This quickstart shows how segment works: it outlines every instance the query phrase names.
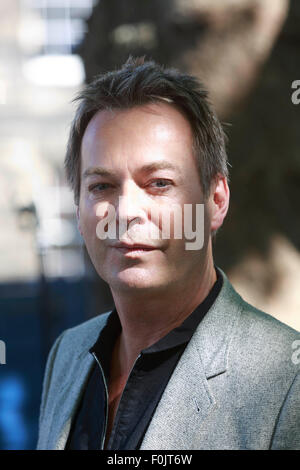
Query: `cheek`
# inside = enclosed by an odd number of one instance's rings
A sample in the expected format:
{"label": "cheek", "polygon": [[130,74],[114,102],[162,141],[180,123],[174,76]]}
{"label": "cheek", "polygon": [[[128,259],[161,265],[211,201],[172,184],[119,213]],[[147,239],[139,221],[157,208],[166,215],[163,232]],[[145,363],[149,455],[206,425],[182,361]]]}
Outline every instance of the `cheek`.
{"label": "cheek", "polygon": [[81,211],[80,216],[79,222],[80,224],[81,233],[85,241],[86,240],[96,238],[96,228],[98,220],[97,220],[96,216],[90,213],[85,211]]}
{"label": "cheek", "polygon": [[183,228],[183,216],[182,205],[174,203],[169,203],[157,209],[156,219],[152,219],[154,224],[159,228],[161,235],[163,239],[175,239],[180,245],[180,240],[183,236],[184,233]]}
{"label": "cheek", "polygon": [[212,221],[210,209],[207,205],[205,205],[204,218],[204,228],[205,240],[207,241],[211,233],[211,219]]}

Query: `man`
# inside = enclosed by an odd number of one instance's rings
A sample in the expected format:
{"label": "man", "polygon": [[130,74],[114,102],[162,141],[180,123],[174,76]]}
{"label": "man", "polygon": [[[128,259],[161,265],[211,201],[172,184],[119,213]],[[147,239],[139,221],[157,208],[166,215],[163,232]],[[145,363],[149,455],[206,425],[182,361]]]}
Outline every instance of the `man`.
{"label": "man", "polygon": [[[270,316],[249,305],[236,293],[223,271],[213,265],[212,238],[223,222],[229,206],[228,172],[223,130],[207,100],[207,95],[201,84],[194,78],[141,59],[129,59],[122,69],[102,75],[86,86],[78,98],[80,102],[71,129],[65,165],[68,179],[74,191],[79,229],[98,274],[109,284],[115,304],[114,310],[63,332],[52,347],[46,366],[40,414],[38,449],[300,449],[299,395],[299,361],[292,357],[298,333]],[[192,233],[199,237],[196,244],[190,243]]]}

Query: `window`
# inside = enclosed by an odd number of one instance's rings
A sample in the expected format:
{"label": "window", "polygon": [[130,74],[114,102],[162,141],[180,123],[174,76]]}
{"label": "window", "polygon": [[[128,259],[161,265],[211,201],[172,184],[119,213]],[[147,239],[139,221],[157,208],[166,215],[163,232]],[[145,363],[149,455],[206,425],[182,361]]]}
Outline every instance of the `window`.
{"label": "window", "polygon": [[39,42],[38,54],[70,54],[74,53],[76,48],[83,38],[86,32],[86,27],[85,20],[91,15],[93,7],[97,2],[97,0],[22,0],[22,7],[26,18],[26,15],[31,18],[30,25],[33,17],[36,24],[40,23],[37,29],[43,33],[36,36]]}

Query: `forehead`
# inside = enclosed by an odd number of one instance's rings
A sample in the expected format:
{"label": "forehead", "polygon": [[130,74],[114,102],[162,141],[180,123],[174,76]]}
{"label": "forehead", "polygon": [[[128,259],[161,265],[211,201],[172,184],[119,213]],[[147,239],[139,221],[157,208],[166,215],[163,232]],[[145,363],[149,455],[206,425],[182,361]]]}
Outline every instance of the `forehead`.
{"label": "forehead", "polygon": [[143,131],[142,135],[150,134],[153,137],[160,138],[162,141],[169,138],[175,140],[179,139],[190,140],[192,137],[192,131],[190,123],[184,115],[172,104],[165,102],[157,102],[122,110],[116,109],[98,111],[89,122],[82,139],[82,147],[93,139],[97,140],[98,137],[109,137],[111,133],[118,131],[125,131],[129,128],[133,136],[137,136],[142,129]]}
{"label": "forehead", "polygon": [[164,102],[158,102],[123,110],[115,109],[98,111],[90,121],[83,136],[81,148],[81,174],[85,173],[88,168],[104,164],[114,169],[133,168],[160,161],[173,162],[178,169],[195,165],[192,142],[193,142],[192,130],[189,122],[186,118],[174,105]]}

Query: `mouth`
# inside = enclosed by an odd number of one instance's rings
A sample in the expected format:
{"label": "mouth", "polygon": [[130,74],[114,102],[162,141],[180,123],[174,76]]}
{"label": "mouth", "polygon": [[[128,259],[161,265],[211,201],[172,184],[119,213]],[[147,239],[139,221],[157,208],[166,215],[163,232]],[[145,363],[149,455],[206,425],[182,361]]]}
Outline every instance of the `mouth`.
{"label": "mouth", "polygon": [[118,252],[123,254],[123,255],[131,257],[144,255],[150,252],[152,252],[159,249],[153,246],[141,245],[135,245],[119,244],[112,247],[118,251]]}

